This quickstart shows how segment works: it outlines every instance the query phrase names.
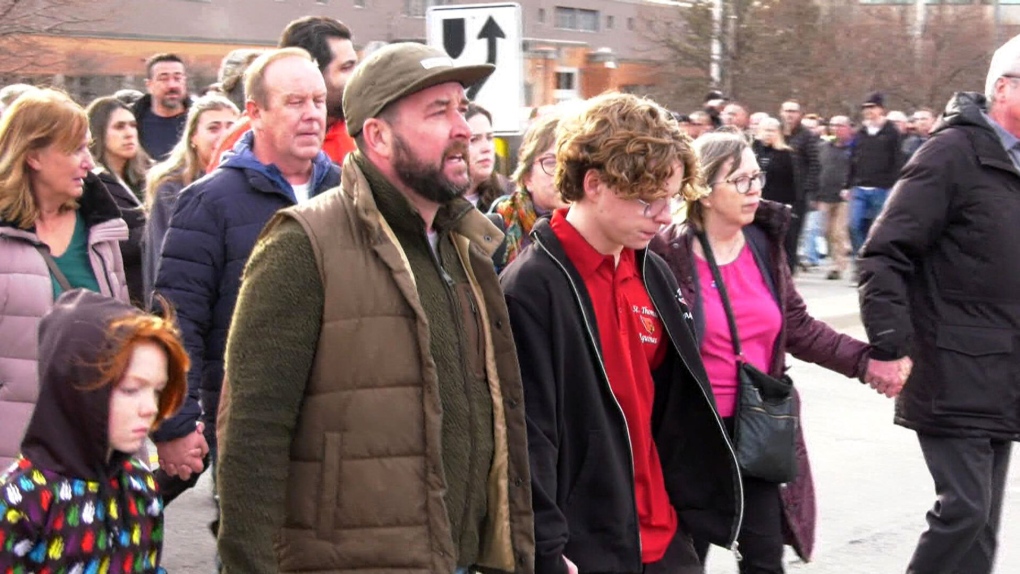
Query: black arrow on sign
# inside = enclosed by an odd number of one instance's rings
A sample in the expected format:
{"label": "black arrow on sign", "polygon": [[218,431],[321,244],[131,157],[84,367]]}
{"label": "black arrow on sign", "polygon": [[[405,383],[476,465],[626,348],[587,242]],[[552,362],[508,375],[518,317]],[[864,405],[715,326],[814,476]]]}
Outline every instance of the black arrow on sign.
{"label": "black arrow on sign", "polygon": [[[487,40],[487,63],[495,65],[497,61],[497,38],[506,38],[504,32],[490,15],[476,38]],[[485,83],[487,78],[470,87],[467,91],[467,95],[470,100],[474,100],[477,94]]]}

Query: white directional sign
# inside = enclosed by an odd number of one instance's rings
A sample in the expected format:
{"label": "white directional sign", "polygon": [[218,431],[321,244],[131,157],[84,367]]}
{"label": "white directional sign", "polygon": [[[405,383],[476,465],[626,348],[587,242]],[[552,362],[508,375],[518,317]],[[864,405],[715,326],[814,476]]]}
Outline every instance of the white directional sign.
{"label": "white directional sign", "polygon": [[429,7],[426,16],[426,38],[429,45],[442,48],[460,65],[490,63],[496,66],[495,72],[483,82],[468,90],[468,97],[492,113],[494,131],[499,135],[511,135],[521,133],[521,109],[524,104],[523,89],[522,19],[520,5],[515,3],[502,4],[446,5]]}

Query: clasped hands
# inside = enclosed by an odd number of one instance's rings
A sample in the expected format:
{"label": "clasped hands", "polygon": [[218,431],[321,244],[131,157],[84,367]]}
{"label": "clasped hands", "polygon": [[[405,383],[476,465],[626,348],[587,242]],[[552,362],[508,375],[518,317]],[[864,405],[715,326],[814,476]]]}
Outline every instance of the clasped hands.
{"label": "clasped hands", "polygon": [[197,422],[195,431],[179,438],[156,444],[160,467],[170,476],[174,476],[186,481],[190,479],[193,473],[201,473],[204,468],[203,458],[209,453],[209,447],[203,433],[204,429],[204,422]]}
{"label": "clasped hands", "polygon": [[873,359],[868,360],[867,370],[863,380],[879,393],[891,398],[895,397],[900,393],[910,374],[913,364],[910,358],[906,356],[900,359],[891,361],[880,361]]}

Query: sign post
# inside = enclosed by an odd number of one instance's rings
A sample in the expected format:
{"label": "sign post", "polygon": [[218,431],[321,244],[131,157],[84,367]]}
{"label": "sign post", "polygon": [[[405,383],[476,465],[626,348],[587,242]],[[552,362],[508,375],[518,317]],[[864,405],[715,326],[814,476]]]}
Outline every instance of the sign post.
{"label": "sign post", "polygon": [[426,36],[428,44],[443,49],[460,65],[490,63],[497,67],[489,78],[467,90],[468,98],[486,108],[493,116],[493,130],[498,136],[517,135],[521,132],[521,110],[524,104],[524,95],[522,39],[522,20],[520,4],[514,3],[502,4],[444,5],[429,7],[426,14]]}

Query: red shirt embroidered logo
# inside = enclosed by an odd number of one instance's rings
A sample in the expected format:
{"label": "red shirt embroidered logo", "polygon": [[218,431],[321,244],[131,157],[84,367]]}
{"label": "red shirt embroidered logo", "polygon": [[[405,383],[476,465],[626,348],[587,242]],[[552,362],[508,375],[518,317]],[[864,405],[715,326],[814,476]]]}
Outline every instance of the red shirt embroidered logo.
{"label": "red shirt embroidered logo", "polygon": [[649,334],[655,334],[656,330],[656,326],[654,321],[651,318],[642,316],[640,318],[641,322],[645,329]]}

